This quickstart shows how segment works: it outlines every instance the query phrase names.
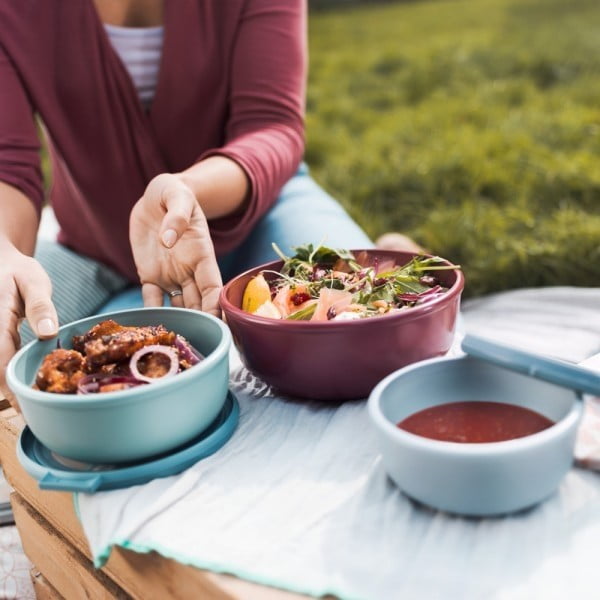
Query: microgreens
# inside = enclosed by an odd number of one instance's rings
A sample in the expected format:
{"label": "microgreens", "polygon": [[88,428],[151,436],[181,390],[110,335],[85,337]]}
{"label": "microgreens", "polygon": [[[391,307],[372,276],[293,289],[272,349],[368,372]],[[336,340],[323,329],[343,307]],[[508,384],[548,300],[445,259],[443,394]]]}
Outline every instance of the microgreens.
{"label": "microgreens", "polygon": [[[318,299],[321,289],[328,288],[346,291],[352,293],[352,303],[364,306],[362,316],[372,316],[388,310],[409,307],[419,303],[433,299],[446,291],[430,272],[461,268],[456,265],[450,265],[438,257],[415,256],[407,263],[376,274],[376,267],[359,264],[355,256],[348,250],[333,249],[322,245],[314,246],[310,244],[294,247],[294,256],[286,256],[274,242],[273,249],[283,261],[283,266],[275,279],[270,282],[271,289],[276,292],[288,284],[291,288],[302,286],[313,299]],[[290,314],[287,319],[302,320],[310,319],[315,309],[314,303]],[[426,273],[431,277],[423,277]]]}

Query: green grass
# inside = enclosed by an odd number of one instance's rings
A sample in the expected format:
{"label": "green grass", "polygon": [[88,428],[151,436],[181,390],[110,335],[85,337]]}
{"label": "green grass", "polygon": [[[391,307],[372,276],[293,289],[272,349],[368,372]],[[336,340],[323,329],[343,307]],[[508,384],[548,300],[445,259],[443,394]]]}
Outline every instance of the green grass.
{"label": "green grass", "polygon": [[594,0],[430,0],[311,13],[310,22],[310,73],[307,107],[307,160],[316,179],[345,205],[372,237],[392,229],[409,234],[429,250],[462,264],[467,278],[467,295],[478,295],[508,288],[550,285],[596,286],[600,280],[600,2]]}

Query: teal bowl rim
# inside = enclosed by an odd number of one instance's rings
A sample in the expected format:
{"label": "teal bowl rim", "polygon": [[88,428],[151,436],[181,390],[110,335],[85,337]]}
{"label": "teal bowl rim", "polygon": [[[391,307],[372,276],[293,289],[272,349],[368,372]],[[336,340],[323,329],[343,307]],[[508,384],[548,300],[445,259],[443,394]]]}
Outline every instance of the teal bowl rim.
{"label": "teal bowl rim", "polygon": [[367,402],[369,415],[375,427],[404,446],[408,446],[427,451],[448,454],[473,456],[478,455],[493,455],[508,454],[525,451],[530,448],[543,445],[560,436],[570,429],[576,426],[583,414],[583,399],[580,393],[572,389],[573,403],[568,413],[561,419],[546,429],[530,435],[510,440],[496,442],[474,443],[462,443],[443,441],[424,437],[400,429],[385,416],[381,407],[381,398],[385,389],[394,381],[406,373],[424,368],[431,364],[446,362],[450,363],[468,359],[467,355],[455,357],[445,357],[428,359],[402,368],[388,375],[377,384],[370,394]]}
{"label": "teal bowl rim", "polygon": [[200,372],[207,372],[226,355],[228,355],[232,340],[230,330],[224,322],[211,314],[190,309],[174,307],[145,307],[141,308],[121,310],[99,315],[93,315],[62,325],[59,329],[59,333],[67,328],[99,317],[106,318],[116,318],[120,315],[153,311],[166,312],[184,312],[196,318],[206,319],[216,324],[220,329],[222,334],[221,339],[215,349],[198,364],[187,370],[163,381],[158,381],[147,386],[141,386],[131,389],[100,394],[63,394],[46,392],[35,389],[21,381],[16,375],[16,364],[39,340],[33,340],[18,351],[8,363],[6,373],[7,384],[20,402],[23,397],[28,401],[51,407],[88,408],[92,405],[98,407],[117,403],[122,404],[129,401],[133,402],[150,392],[159,392],[170,386],[178,387],[190,379],[197,377]]}

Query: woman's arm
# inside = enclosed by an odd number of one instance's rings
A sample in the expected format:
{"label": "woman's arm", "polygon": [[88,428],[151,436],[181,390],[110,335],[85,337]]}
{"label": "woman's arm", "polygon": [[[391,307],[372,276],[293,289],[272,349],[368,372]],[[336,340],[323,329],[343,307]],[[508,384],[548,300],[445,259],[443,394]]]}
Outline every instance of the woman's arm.
{"label": "woman's arm", "polygon": [[39,215],[44,197],[40,164],[40,145],[33,117],[33,107],[10,58],[0,44],[0,240],[10,242],[22,252],[32,255],[35,245],[35,238],[39,222]]}
{"label": "woman's arm", "polygon": [[39,221],[39,212],[43,199],[42,179],[40,170],[39,145],[30,102],[11,61],[0,45],[0,293],[0,392],[13,401],[4,379],[6,365],[20,344],[18,329],[20,319],[26,317],[35,333],[40,337],[52,337],[56,334],[58,323],[57,315],[51,300],[51,282],[39,263],[32,258]]}
{"label": "woman's arm", "polygon": [[[199,170],[207,159],[218,156],[226,158],[240,167],[247,179],[246,195],[239,197],[243,186],[239,174],[233,177],[236,183],[236,195],[225,202],[225,209],[206,216],[210,219],[212,236],[222,250],[229,251],[271,207],[281,188],[295,172],[304,152],[304,114],[307,60],[306,25],[306,0],[247,0],[241,17],[234,45],[230,73],[230,104],[224,144],[203,153],[198,164],[187,171]],[[203,188],[200,176],[194,190],[199,191]],[[199,201],[202,207],[205,201],[200,194]],[[218,187],[229,185],[222,180]]]}
{"label": "woman's arm", "polygon": [[34,252],[37,232],[39,224],[39,214],[34,205],[23,192],[11,185],[0,181],[0,248],[10,245],[24,254],[31,256]]}
{"label": "woman's arm", "polygon": [[191,189],[208,220],[215,219],[229,215],[241,209],[247,197],[250,187],[247,174],[238,163],[225,156],[210,156],[178,174],[181,181]]}
{"label": "woman's arm", "polygon": [[5,376],[6,366],[20,345],[18,330],[20,320],[25,316],[33,330],[39,338],[50,338],[56,336],[58,325],[58,319],[55,308],[51,300],[52,290],[50,279],[40,264],[32,257],[38,226],[38,214],[33,204],[20,190],[0,181],[0,373],[0,394],[10,400],[15,408],[19,408],[12,394],[6,385]]}
{"label": "woman's arm", "polygon": [[152,181],[130,215],[130,239],[146,305],[162,305],[163,292],[180,288],[184,293],[173,300],[173,304],[219,313],[218,296],[221,284],[213,243],[217,238],[222,251],[229,251],[244,237],[273,204],[280,189],[296,170],[304,149],[304,101],[306,70],[306,0],[247,0],[238,26],[231,63],[229,116],[222,146],[206,151],[195,165],[178,174],[161,174]]}
{"label": "woman's arm", "polygon": [[[304,103],[307,55],[306,46],[306,4],[304,0],[290,0],[284,4],[278,0],[252,0],[246,3],[234,45],[231,73],[230,113],[225,134],[226,141],[223,146],[206,151],[198,162],[177,175],[193,193],[211,226],[213,236],[225,236],[231,240],[239,239],[238,229],[249,229],[270,207],[281,188],[296,170],[304,149]],[[160,231],[172,245],[182,232],[180,227],[176,227],[177,217],[172,219],[167,215]]]}

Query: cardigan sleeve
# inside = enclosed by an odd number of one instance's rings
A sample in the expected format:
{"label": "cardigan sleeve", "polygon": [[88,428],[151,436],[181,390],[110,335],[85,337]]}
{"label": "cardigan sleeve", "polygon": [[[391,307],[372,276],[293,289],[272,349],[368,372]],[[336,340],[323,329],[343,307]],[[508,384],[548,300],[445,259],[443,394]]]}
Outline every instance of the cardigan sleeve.
{"label": "cardigan sleeve", "polygon": [[0,180],[22,191],[33,203],[39,212],[44,199],[43,185],[40,164],[40,145],[33,116],[33,109],[30,101],[10,58],[0,44]]}
{"label": "cardigan sleeve", "polygon": [[235,243],[246,236],[255,224],[273,204],[281,188],[294,173],[302,157],[304,149],[304,101],[306,82],[307,49],[306,38],[306,0],[248,0],[243,11],[233,49],[230,79],[229,115],[224,146],[206,151],[199,159],[217,154],[226,156],[237,162],[245,171],[250,182],[250,193],[243,210],[233,215],[211,221],[212,238],[222,251],[231,250]]}

